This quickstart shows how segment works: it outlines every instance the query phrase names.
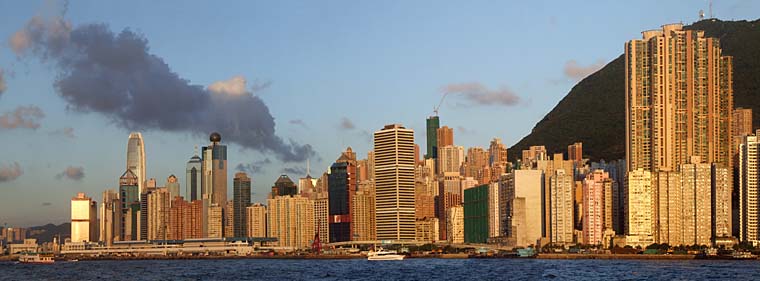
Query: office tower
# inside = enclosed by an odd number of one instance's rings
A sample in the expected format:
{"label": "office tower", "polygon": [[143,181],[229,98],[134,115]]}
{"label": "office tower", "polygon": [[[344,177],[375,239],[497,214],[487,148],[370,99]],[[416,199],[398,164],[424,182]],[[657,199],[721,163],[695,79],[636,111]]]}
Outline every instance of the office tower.
{"label": "office tower", "polygon": [[568,160],[573,161],[577,163],[582,163],[583,158],[582,142],[577,142],[568,146]]}
{"label": "office tower", "polygon": [[505,236],[516,239],[516,246],[523,247],[531,245],[537,245],[542,236],[542,232],[544,221],[542,217],[545,202],[542,198],[542,190],[544,190],[544,175],[542,170],[515,170],[511,173],[508,173],[500,187],[503,191],[504,203],[505,212],[504,219]]}
{"label": "office tower", "polygon": [[760,221],[758,221],[758,207],[760,203],[758,199],[759,186],[758,177],[758,154],[760,146],[760,141],[758,137],[760,130],[754,135],[745,136],[740,146],[739,155],[739,213],[739,229],[740,241],[756,244],[760,242]]}
{"label": "office tower", "polygon": [[202,162],[201,158],[197,154],[197,146],[196,148],[196,153],[188,162],[186,168],[186,193],[185,195],[189,201],[202,200],[202,192],[201,188],[202,184]]}
{"label": "office tower", "polygon": [[447,234],[446,236],[449,243],[457,244],[461,244],[465,242],[464,212],[464,207],[460,205],[454,206],[448,209],[446,213]]}
{"label": "office tower", "polygon": [[425,159],[437,158],[437,153],[438,149],[437,144],[437,131],[439,128],[439,116],[431,116],[426,119],[426,133],[427,137],[426,141],[427,151],[426,149]]}
{"label": "office tower", "polygon": [[[294,182],[286,175],[281,175],[274,184],[271,189],[272,190],[271,197],[273,198],[277,196],[290,196],[298,194],[298,189]],[[326,182],[323,184],[327,184]]]}
{"label": "office tower", "polygon": [[489,185],[482,185],[471,188],[464,191],[464,243],[478,243],[482,244],[487,242],[489,235]]}
{"label": "office tower", "polygon": [[601,170],[597,170],[587,175],[583,182],[583,244],[598,245],[605,244],[610,241],[605,241],[605,231],[612,231],[612,183],[608,173]]}
{"label": "office tower", "polygon": [[260,203],[256,203],[246,208],[247,214],[247,222],[246,237],[267,237],[266,222],[267,214],[267,210],[266,206]]}
{"label": "office tower", "polygon": [[148,220],[147,224],[148,228],[147,240],[165,240],[167,237],[169,219],[170,199],[170,193],[168,189],[164,188],[157,188],[147,193],[147,201],[148,207],[147,212],[148,216]]}
{"label": "office tower", "polygon": [[120,241],[126,241],[137,240],[139,230],[138,225],[140,205],[139,204],[140,197],[139,188],[139,178],[130,170],[126,170],[119,179],[119,191],[121,218],[120,227],[122,231],[121,232]]}
{"label": "office tower", "polygon": [[180,196],[180,185],[176,176],[172,174],[167,179],[166,188],[169,192],[171,200],[175,197]]}
{"label": "office tower", "polygon": [[330,222],[329,209],[329,199],[326,192],[320,192],[314,199],[310,199],[313,203],[313,215],[314,231],[317,232],[321,243],[330,243],[330,227],[329,220]]}
{"label": "office tower", "polygon": [[439,175],[446,173],[460,173],[460,169],[465,160],[464,149],[462,146],[456,146],[451,145],[447,146],[439,147],[438,152],[438,171]]}
{"label": "office tower", "polygon": [[638,169],[629,172],[627,181],[628,193],[628,205],[627,215],[628,213],[626,242],[628,245],[646,247],[654,242],[654,232],[653,213],[654,205],[652,185],[652,176],[650,171],[642,169]]}
{"label": "office tower", "polygon": [[103,192],[103,199],[99,211],[99,225],[100,229],[99,238],[106,246],[110,246],[113,244],[114,240],[119,241],[121,237],[121,223],[122,219],[121,203],[118,192],[113,190],[107,190]]}
{"label": "office tower", "polygon": [[314,228],[314,203],[310,200],[299,195],[293,196],[279,196],[272,199],[268,199],[268,208],[267,225],[268,237],[278,238],[278,246],[283,247],[306,248],[310,247],[310,243],[314,238],[316,231]]}
{"label": "office tower", "polygon": [[532,169],[536,168],[537,161],[548,160],[548,154],[545,146],[530,146],[529,149],[522,151],[522,156],[521,161],[522,159],[521,167],[518,167],[518,169]]}
{"label": "office tower", "polygon": [[138,193],[143,193],[147,181],[146,172],[145,151],[144,142],[141,133],[137,132],[133,132],[129,135],[127,149],[127,158],[126,169],[131,170],[138,179]]}
{"label": "office tower", "polygon": [[502,206],[503,204],[501,200],[500,193],[499,182],[495,182],[488,184],[488,237],[501,237],[502,222],[501,213],[503,208]]}
{"label": "office tower", "polygon": [[374,183],[370,180],[359,181],[358,189],[353,198],[352,205],[352,223],[354,236],[352,237],[358,241],[368,241],[375,240],[375,212]]}
{"label": "office tower", "polygon": [[224,237],[223,212],[223,206],[213,203],[207,207],[207,238],[220,238]]}
{"label": "office tower", "polygon": [[203,223],[202,218],[202,201],[196,200],[191,202],[185,201],[183,197],[178,196],[173,198],[169,212],[169,229],[167,234],[168,240],[178,240],[202,238],[202,227]]}
{"label": "office tower", "polygon": [[237,172],[233,180],[233,209],[232,211],[233,215],[234,237],[245,237],[246,235],[248,219],[246,217],[246,209],[251,203],[251,179],[243,172]]}
{"label": "office tower", "polygon": [[76,196],[71,199],[71,242],[98,242],[98,238],[99,230],[97,216],[97,203],[83,193],[79,192]]}
{"label": "office tower", "polygon": [[653,172],[662,170],[675,171],[692,156],[699,156],[704,163],[719,163],[732,166],[730,159],[731,136],[730,128],[733,105],[732,78],[732,61],[730,57],[722,57],[718,38],[706,38],[701,30],[684,30],[682,24],[663,25],[662,30],[644,31],[642,39],[628,41],[625,45],[626,109],[626,149],[628,172],[641,169]]}
{"label": "office tower", "polygon": [[[439,188],[436,205],[438,218],[442,220],[445,219],[449,209],[454,206],[458,206],[462,204],[463,200],[463,190],[461,184],[461,178],[458,172],[444,172],[440,178],[439,176]],[[440,240],[449,240],[447,236],[449,232],[447,229],[449,223],[441,223],[439,232],[440,236]],[[443,155],[439,155],[440,158]]]}
{"label": "office tower", "polygon": [[440,228],[440,222],[438,218],[432,217],[433,218],[420,219],[416,220],[415,224],[416,226],[416,241],[421,242],[423,241],[432,243],[438,240],[440,236],[438,232]]}
{"label": "office tower", "polygon": [[491,181],[493,182],[497,181],[499,177],[503,174],[507,172],[508,157],[507,151],[507,147],[502,142],[501,138],[495,138],[491,140],[488,152],[489,154],[489,164],[491,167],[492,172],[491,174],[492,176]]}
{"label": "office tower", "polygon": [[209,137],[211,144],[202,148],[202,166],[203,176],[202,174],[203,183],[202,187],[204,195],[208,195],[211,204],[216,204],[223,209],[227,203],[227,149],[226,145],[221,145],[221,135],[218,133],[212,133]]}
{"label": "office tower", "polygon": [[712,200],[711,189],[711,164],[706,164],[701,162],[698,156],[693,156],[689,163],[681,165],[681,183],[682,195],[683,243],[686,245],[711,245],[712,226],[711,213]]}
{"label": "office tower", "polygon": [[712,198],[712,208],[711,215],[713,224],[712,227],[712,235],[713,239],[728,238],[732,236],[732,197],[731,199],[732,187],[731,183],[732,171],[728,168],[713,163],[711,172],[712,180],[712,190],[711,194]]}
{"label": "office tower", "polygon": [[376,230],[378,240],[415,240],[414,171],[414,161],[413,156],[414,134],[413,130],[405,128],[399,124],[387,125],[381,130],[374,133],[375,171]]}
{"label": "office tower", "polygon": [[[550,243],[557,245],[568,245],[573,243],[574,225],[575,225],[573,213],[574,205],[574,185],[573,176],[560,169],[551,174],[550,179],[550,219],[549,223],[550,227]],[[585,200],[583,206],[587,206]],[[584,218],[584,226],[586,221]]]}
{"label": "office tower", "polygon": [[447,126],[442,126],[444,127],[441,127],[436,130],[437,138],[437,145],[439,149],[443,147],[449,146],[453,146],[454,144],[454,138],[453,129]]}
{"label": "office tower", "polygon": [[351,241],[353,236],[351,224],[351,203],[357,187],[356,168],[356,163],[355,156],[350,147],[329,167],[331,172],[328,177],[329,219],[329,240],[331,243],[336,242]]}

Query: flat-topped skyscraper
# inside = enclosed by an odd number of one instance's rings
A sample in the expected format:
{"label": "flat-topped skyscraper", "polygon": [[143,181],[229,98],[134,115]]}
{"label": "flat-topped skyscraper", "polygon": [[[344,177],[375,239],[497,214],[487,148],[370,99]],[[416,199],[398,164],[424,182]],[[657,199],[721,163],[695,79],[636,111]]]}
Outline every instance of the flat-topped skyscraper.
{"label": "flat-topped skyscraper", "polygon": [[415,185],[414,181],[415,175],[414,150],[414,131],[406,128],[399,124],[387,125],[381,130],[374,133],[374,144],[375,160],[374,167],[376,183],[376,228],[378,240],[412,240],[416,239],[415,218]]}

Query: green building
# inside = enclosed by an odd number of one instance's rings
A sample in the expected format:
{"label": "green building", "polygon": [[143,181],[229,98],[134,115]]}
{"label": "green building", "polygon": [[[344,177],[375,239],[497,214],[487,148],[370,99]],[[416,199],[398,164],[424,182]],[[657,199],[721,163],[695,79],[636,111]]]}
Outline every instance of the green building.
{"label": "green building", "polygon": [[437,130],[440,126],[439,117],[437,116],[432,116],[426,119],[427,137],[426,142],[427,140],[427,148],[425,156],[425,159],[436,158],[437,160]]}
{"label": "green building", "polygon": [[489,228],[488,216],[489,190],[489,185],[486,184],[471,188],[464,191],[464,239],[465,243],[486,243],[488,238]]}

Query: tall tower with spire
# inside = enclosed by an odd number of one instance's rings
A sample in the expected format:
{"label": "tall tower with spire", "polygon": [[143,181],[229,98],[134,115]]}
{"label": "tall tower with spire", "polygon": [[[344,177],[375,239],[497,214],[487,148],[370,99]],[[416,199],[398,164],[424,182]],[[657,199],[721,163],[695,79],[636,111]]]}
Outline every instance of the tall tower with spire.
{"label": "tall tower with spire", "polygon": [[194,156],[191,157],[187,164],[186,169],[186,192],[185,196],[189,201],[202,200],[201,196],[202,192],[201,190],[202,182],[202,163],[201,159],[198,154],[198,149],[196,145],[194,152]]}
{"label": "tall tower with spire", "polygon": [[138,188],[139,194],[143,192],[147,181],[146,174],[145,149],[142,136],[140,132],[132,132],[129,136],[128,140],[127,153],[126,169],[131,170],[138,179]]}

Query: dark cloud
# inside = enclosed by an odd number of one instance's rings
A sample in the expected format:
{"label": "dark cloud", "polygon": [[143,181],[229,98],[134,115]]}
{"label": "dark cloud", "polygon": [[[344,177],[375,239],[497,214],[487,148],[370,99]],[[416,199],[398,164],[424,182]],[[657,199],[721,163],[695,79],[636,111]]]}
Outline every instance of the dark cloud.
{"label": "dark cloud", "polygon": [[286,167],[281,170],[282,173],[296,176],[296,178],[300,178],[302,176],[306,174],[306,169],[303,167]]}
{"label": "dark cloud", "polygon": [[462,94],[464,98],[472,104],[479,105],[493,105],[510,106],[517,105],[521,100],[520,96],[505,87],[503,87],[497,90],[493,90],[489,89],[480,83],[474,82],[468,83],[450,84],[443,87],[441,91],[445,94]]}
{"label": "dark cloud", "polygon": [[343,117],[340,122],[339,127],[344,130],[352,130],[356,128],[356,127],[352,121],[346,117]]}
{"label": "dark cloud", "polygon": [[597,71],[602,68],[605,64],[604,60],[599,60],[591,65],[585,66],[581,66],[576,60],[570,60],[565,63],[564,72],[565,76],[571,79],[576,81],[580,80]]}
{"label": "dark cloud", "polygon": [[210,132],[220,132],[223,141],[236,143],[244,147],[274,154],[284,162],[302,161],[316,154],[310,145],[283,139],[275,133],[275,122],[267,106],[254,92],[268,84],[257,84],[247,89],[245,79],[239,76],[213,84],[206,88],[191,83],[171,70],[170,66],[159,56],[149,53],[148,41],[143,35],[127,29],[114,33],[106,24],[87,24],[74,27],[64,19],[62,12],[53,17],[34,17],[9,40],[12,50],[20,57],[33,56],[52,63],[58,70],[58,77],[53,86],[67,104],[67,109],[79,112],[93,112],[101,114],[126,130],[158,130],[188,133],[205,137]]}
{"label": "dark cloud", "polygon": [[12,164],[0,164],[0,183],[5,182],[12,181],[23,175],[23,171],[20,166],[17,162],[13,162]]}
{"label": "dark cloud", "polygon": [[236,166],[236,170],[239,171],[245,172],[251,175],[256,174],[263,172],[263,168],[264,166],[272,163],[272,162],[269,158],[265,158],[264,160],[255,161],[250,163],[246,163],[246,164],[241,163]]}
{"label": "dark cloud", "polygon": [[20,106],[11,112],[6,112],[0,116],[0,129],[15,129],[19,128],[36,129],[40,127],[39,121],[45,116],[44,112],[39,107],[32,105],[27,106]]}
{"label": "dark cloud", "polygon": [[309,128],[305,123],[303,120],[299,119],[294,119],[289,121],[289,123],[293,125],[297,125],[301,126],[305,128]]}
{"label": "dark cloud", "polygon": [[458,126],[457,129],[459,133],[466,135],[470,135],[475,133],[475,130],[466,128],[467,127],[462,126]]}
{"label": "dark cloud", "polygon": [[4,77],[4,73],[3,69],[0,68],[0,95],[2,95],[7,88]]}
{"label": "dark cloud", "polygon": [[50,206],[53,204],[50,202],[44,202],[43,201],[42,206]]}
{"label": "dark cloud", "polygon": [[68,166],[66,169],[56,176],[57,179],[67,178],[72,180],[79,181],[85,176],[83,167],[79,166],[81,167]]}
{"label": "dark cloud", "polygon": [[61,129],[51,132],[50,131],[50,135],[59,136],[64,136],[64,137],[73,139],[77,137],[76,136],[72,127],[65,127]]}

